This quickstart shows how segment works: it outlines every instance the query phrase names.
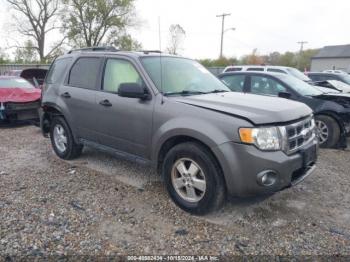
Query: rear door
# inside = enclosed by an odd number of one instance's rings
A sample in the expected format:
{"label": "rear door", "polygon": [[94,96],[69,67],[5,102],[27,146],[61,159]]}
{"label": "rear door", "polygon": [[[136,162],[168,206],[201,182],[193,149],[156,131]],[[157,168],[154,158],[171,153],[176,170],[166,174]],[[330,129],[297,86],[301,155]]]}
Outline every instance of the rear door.
{"label": "rear door", "polygon": [[105,67],[102,79],[101,89],[98,93],[96,103],[99,109],[98,114],[97,125],[99,129],[99,139],[102,144],[127,153],[139,156],[143,158],[148,158],[149,150],[151,141],[151,137],[153,117],[154,99],[144,100],[133,98],[119,97],[118,92],[119,86],[124,83],[136,83],[142,85],[151,94],[150,90],[146,86],[145,82],[142,76],[139,72],[136,65],[132,61],[125,58],[108,58],[105,62]]}
{"label": "rear door", "polygon": [[75,62],[71,68],[67,79],[65,85],[61,86],[59,93],[59,97],[71,118],[71,124],[75,131],[78,137],[92,141],[97,141],[97,127],[96,123],[97,119],[96,112],[97,108],[96,103],[96,91],[100,77],[100,73],[103,59],[96,57],[80,57]]}

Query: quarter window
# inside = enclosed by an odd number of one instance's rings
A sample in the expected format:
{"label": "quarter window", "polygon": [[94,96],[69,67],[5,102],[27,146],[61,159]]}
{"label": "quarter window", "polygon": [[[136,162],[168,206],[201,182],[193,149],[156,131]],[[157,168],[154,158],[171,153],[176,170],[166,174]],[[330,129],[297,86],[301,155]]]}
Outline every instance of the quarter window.
{"label": "quarter window", "polygon": [[261,76],[252,76],[251,79],[251,93],[267,95],[278,96],[279,92],[286,92],[286,88],[279,83],[273,79]]}
{"label": "quarter window", "polygon": [[276,69],[271,68],[267,69],[268,72],[272,72],[279,73],[288,74],[286,72],[280,69]]}
{"label": "quarter window", "polygon": [[71,86],[84,88],[89,89],[96,89],[96,84],[100,68],[100,59],[98,58],[90,58],[92,57],[87,58],[83,57],[85,58],[79,58],[72,68],[71,70],[69,79],[68,84]]}
{"label": "quarter window", "polygon": [[248,68],[247,71],[264,71],[264,68]]}
{"label": "quarter window", "polygon": [[103,90],[110,92],[114,92],[117,93],[121,84],[126,83],[136,83],[143,86],[143,82],[141,77],[133,65],[128,61],[120,59],[109,59],[106,64],[103,83]]}

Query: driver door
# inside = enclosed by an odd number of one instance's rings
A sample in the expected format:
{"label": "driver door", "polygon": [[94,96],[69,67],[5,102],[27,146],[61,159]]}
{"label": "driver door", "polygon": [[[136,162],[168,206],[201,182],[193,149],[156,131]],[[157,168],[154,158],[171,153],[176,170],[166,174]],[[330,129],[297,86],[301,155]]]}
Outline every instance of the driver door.
{"label": "driver door", "polygon": [[119,97],[118,92],[120,84],[127,83],[137,83],[141,85],[146,86],[144,81],[141,75],[131,61],[119,58],[107,58],[105,64],[105,68],[101,86],[101,90],[97,92],[96,101],[99,111],[97,123],[99,131],[99,140],[101,144],[118,150],[145,158],[148,158],[148,148],[150,148],[152,127],[152,120],[154,103],[154,99],[144,100],[133,98]]}

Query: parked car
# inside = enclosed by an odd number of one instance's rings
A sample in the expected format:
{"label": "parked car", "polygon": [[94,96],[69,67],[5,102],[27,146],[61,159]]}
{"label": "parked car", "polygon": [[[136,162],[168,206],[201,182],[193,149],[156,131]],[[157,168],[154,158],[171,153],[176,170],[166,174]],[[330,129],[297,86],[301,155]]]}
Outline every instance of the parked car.
{"label": "parked car", "polygon": [[48,71],[47,69],[35,68],[26,68],[28,69],[18,70],[11,70],[6,72],[5,75],[12,76],[22,77],[23,78],[30,82],[32,85],[38,88],[40,88],[43,83],[45,78]]}
{"label": "parked car", "polygon": [[71,52],[56,59],[49,72],[44,85],[41,118],[42,131],[45,136],[49,134],[53,149],[60,158],[69,160],[79,156],[84,146],[91,146],[140,163],[153,165],[162,175],[169,195],[177,205],[186,211],[197,214],[203,214],[221,206],[227,194],[238,196],[269,194],[299,183],[314,171],[318,147],[312,110],[304,104],[278,98],[239,94],[232,92],[206,69],[196,61],[149,51],[141,52],[103,51],[103,48],[90,48]]}
{"label": "parked car", "polygon": [[327,73],[331,73],[342,74],[346,74],[348,73],[342,70],[325,70],[322,72]]}
{"label": "parked car", "polygon": [[321,147],[330,148],[347,148],[347,143],[346,138],[350,133],[350,96],[327,88],[317,88],[309,84],[294,77],[284,74],[261,72],[231,72],[222,74],[219,77],[232,91],[257,94],[268,96],[278,96],[301,102],[306,104],[314,111],[316,123],[318,130],[319,142]]}
{"label": "parked car", "polygon": [[30,121],[34,121],[38,122],[39,120],[38,110],[40,107],[41,90],[37,89],[31,84],[26,80],[22,78],[13,76],[0,76],[0,121],[3,122]]}
{"label": "parked car", "polygon": [[347,84],[343,82],[336,80],[327,80],[323,81],[313,82],[312,84],[316,86],[323,87],[331,89],[344,93],[350,93],[350,85]]}
{"label": "parked car", "polygon": [[311,82],[311,79],[303,73],[297,69],[296,68],[280,66],[269,66],[249,65],[245,65],[241,66],[229,66],[224,69],[223,73],[230,72],[252,71],[264,72],[279,73],[290,75],[291,75],[297,78],[306,82]]}
{"label": "parked car", "polygon": [[329,80],[335,80],[340,81],[346,84],[350,85],[350,75],[346,74],[333,73],[315,72],[311,72],[307,73],[308,77],[314,82],[324,81]]}

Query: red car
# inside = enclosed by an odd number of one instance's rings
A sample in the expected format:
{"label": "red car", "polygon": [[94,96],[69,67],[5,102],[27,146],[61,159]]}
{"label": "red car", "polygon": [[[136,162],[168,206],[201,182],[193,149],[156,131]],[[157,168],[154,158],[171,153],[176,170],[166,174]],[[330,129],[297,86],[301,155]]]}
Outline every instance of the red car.
{"label": "red car", "polygon": [[32,121],[38,121],[39,117],[38,112],[39,107],[40,109],[41,90],[35,87],[30,83],[26,80],[20,77],[12,76],[0,76],[0,122]]}

